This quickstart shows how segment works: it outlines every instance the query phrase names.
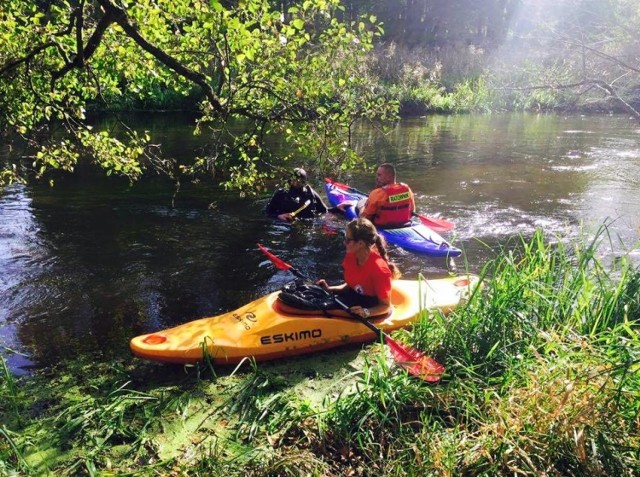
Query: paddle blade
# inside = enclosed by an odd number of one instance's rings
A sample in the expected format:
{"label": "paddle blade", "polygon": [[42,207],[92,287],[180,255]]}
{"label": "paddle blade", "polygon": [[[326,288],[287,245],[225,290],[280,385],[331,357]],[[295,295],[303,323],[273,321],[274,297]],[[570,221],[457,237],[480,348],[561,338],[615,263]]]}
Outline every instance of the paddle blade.
{"label": "paddle blade", "polygon": [[325,224],[323,224],[322,227],[323,233],[327,235],[339,235],[340,232],[339,232]]}
{"label": "paddle blade", "polygon": [[285,262],[270,252],[262,245],[258,243],[258,247],[277,268],[281,270],[287,271],[293,268],[291,265]]}
{"label": "paddle blade", "polygon": [[427,382],[438,382],[445,370],[444,366],[439,363],[434,359],[425,355],[419,351],[396,341],[386,335],[385,339],[388,346],[395,361],[403,367],[409,373]]}
{"label": "paddle blade", "polygon": [[446,220],[438,218],[432,217],[428,217],[423,215],[415,214],[423,224],[428,227],[432,230],[436,232],[444,232],[454,229],[455,224]]}

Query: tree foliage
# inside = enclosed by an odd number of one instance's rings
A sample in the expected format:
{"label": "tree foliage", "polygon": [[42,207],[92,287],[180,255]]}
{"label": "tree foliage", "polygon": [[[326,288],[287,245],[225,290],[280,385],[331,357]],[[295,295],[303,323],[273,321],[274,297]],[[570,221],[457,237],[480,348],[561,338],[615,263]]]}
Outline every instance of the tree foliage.
{"label": "tree foliage", "polygon": [[475,100],[446,110],[469,109],[567,109],[629,112],[640,119],[640,39],[637,26],[640,21],[640,4],[635,0],[490,0],[486,1],[402,0],[391,2],[376,0],[344,0],[347,15],[356,15],[368,10],[376,14],[384,26],[385,32],[376,50],[381,77],[398,95],[403,106],[415,103],[432,110],[439,110],[440,98],[455,105],[459,101],[451,101],[451,94],[472,84]]}
{"label": "tree foliage", "polygon": [[511,94],[507,96],[507,104],[520,104],[526,109],[534,107],[542,108],[556,107],[588,109],[623,109],[640,119],[640,35],[636,26],[640,20],[640,4],[634,0],[564,0],[560,2],[548,0],[524,1],[522,14],[513,27],[513,39],[502,51],[502,65],[495,64],[497,73],[492,82]]}
{"label": "tree foliage", "polygon": [[453,45],[473,45],[491,49],[501,44],[507,34],[513,18],[518,12],[523,0],[459,0],[455,1],[445,0],[397,0],[392,2],[384,0],[343,0],[348,13],[355,16],[367,11],[374,13],[383,21],[385,29],[384,40],[410,47],[443,47]]}
{"label": "tree foliage", "polygon": [[[6,137],[15,132],[24,138],[26,146],[21,164],[8,164],[1,176],[4,182],[34,176],[45,177],[52,170],[73,171],[81,158],[98,165],[109,174],[120,174],[134,180],[151,164],[174,176],[207,172],[222,174],[227,185],[254,191],[271,172],[269,138],[278,133],[301,154],[318,159],[322,167],[348,166],[359,160],[349,143],[349,131],[355,120],[383,120],[395,117],[397,107],[385,100],[369,70],[367,60],[374,36],[382,31],[374,16],[347,22],[338,21],[339,0],[305,0],[280,11],[265,0],[244,0],[236,2],[213,0],[14,0],[0,10],[0,131]],[[93,130],[87,118],[87,108],[99,106],[106,109],[126,97],[142,98],[160,89],[187,95],[196,87],[202,98],[196,132],[211,136],[209,153],[192,163],[180,164],[159,160],[150,145],[151,136],[124,128],[118,133]],[[237,120],[243,120],[243,128],[237,128]]]}

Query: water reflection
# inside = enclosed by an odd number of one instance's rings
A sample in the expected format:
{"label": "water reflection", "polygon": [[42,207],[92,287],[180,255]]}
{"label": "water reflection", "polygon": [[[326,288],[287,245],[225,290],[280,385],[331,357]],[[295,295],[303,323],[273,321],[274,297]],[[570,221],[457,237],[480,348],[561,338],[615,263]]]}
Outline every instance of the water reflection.
{"label": "water reflection", "polygon": [[31,200],[23,186],[13,186],[6,189],[0,199],[0,295],[2,299],[0,303],[0,351],[9,351],[5,354],[10,369],[21,369],[31,364],[26,354],[20,351],[23,347],[16,335],[16,331],[25,320],[26,316],[12,312],[19,303],[32,299],[24,284],[36,279],[47,271],[51,263],[51,258],[46,248],[38,242],[39,230],[32,213]]}
{"label": "water reflection", "polygon": [[[344,228],[344,220],[330,215],[313,223],[288,225],[271,221],[261,213],[267,199],[241,199],[213,187],[185,185],[171,208],[172,185],[154,180],[130,186],[117,180],[82,176],[59,181],[54,189],[46,185],[6,188],[0,197],[0,349],[16,372],[28,364],[45,365],[80,353],[99,359],[129,355],[128,342],[130,336],[230,310],[285,284],[292,276],[276,270],[255,247],[260,241],[283,259],[313,277],[339,279],[343,248],[340,236],[333,232]],[[640,221],[640,140],[632,122],[622,117],[539,116],[517,115],[431,117],[404,121],[387,134],[363,127],[354,134],[357,145],[367,157],[397,163],[400,177],[414,188],[419,211],[453,220],[458,226],[447,237],[466,252],[456,266],[478,272],[515,234],[531,235],[537,227],[562,237],[576,237],[582,222],[596,226],[606,219],[614,219],[609,232],[615,238],[608,252],[616,256],[628,253],[640,263],[638,241]],[[173,118],[152,118],[143,126],[154,131],[173,156],[186,156],[202,146],[202,138],[190,139],[190,122],[176,124]],[[389,253],[408,278],[447,274],[446,262],[418,256],[393,247]],[[363,190],[373,187],[373,173],[362,173],[340,178]],[[27,353],[28,357],[7,352],[7,348]]]}

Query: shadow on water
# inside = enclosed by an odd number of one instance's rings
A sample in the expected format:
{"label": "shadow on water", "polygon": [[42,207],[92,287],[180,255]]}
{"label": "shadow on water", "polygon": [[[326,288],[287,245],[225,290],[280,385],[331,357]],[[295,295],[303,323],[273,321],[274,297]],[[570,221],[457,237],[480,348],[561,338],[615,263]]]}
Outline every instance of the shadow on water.
{"label": "shadow on water", "polygon": [[[262,242],[278,256],[310,276],[338,281],[344,251],[340,234],[346,221],[330,214],[311,223],[283,224],[265,217],[261,211],[269,198],[241,199],[212,186],[184,184],[171,208],[172,185],[159,180],[144,181],[131,186],[114,179],[79,176],[59,180],[53,189],[46,185],[11,186],[0,194],[0,350],[16,373],[24,372],[30,365],[45,366],[77,355],[99,360],[130,356],[127,341],[136,335],[232,310],[287,283],[292,275],[276,270],[255,245]],[[637,254],[640,222],[640,139],[627,118],[509,115],[485,116],[430,117],[403,122],[387,137],[363,128],[354,138],[364,156],[397,163],[400,179],[412,185],[420,212],[440,215],[457,223],[455,231],[445,237],[464,250],[464,256],[456,260],[457,269],[478,272],[515,234],[531,235],[536,228],[564,237],[576,237],[582,222],[598,224],[608,218],[614,220],[613,234],[620,239],[620,250],[611,250],[612,255]],[[392,247],[389,254],[407,278],[443,276],[449,272],[447,261],[418,256]],[[194,143],[189,142],[191,124],[177,124],[166,119],[151,124],[155,134],[167,138],[166,148],[173,155],[193,154]],[[374,186],[371,172],[340,178],[363,191]]]}

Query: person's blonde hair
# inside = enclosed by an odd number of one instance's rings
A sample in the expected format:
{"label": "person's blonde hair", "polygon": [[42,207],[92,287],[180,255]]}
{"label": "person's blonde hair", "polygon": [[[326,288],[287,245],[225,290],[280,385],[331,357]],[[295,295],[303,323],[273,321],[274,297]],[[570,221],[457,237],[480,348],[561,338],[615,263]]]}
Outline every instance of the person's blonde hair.
{"label": "person's blonde hair", "polygon": [[375,245],[379,254],[387,263],[392,273],[393,278],[399,278],[401,274],[400,270],[394,263],[389,261],[384,238],[378,233],[374,224],[369,220],[365,218],[355,218],[347,224],[347,228],[351,234],[351,238],[357,240],[361,240],[370,247]]}

